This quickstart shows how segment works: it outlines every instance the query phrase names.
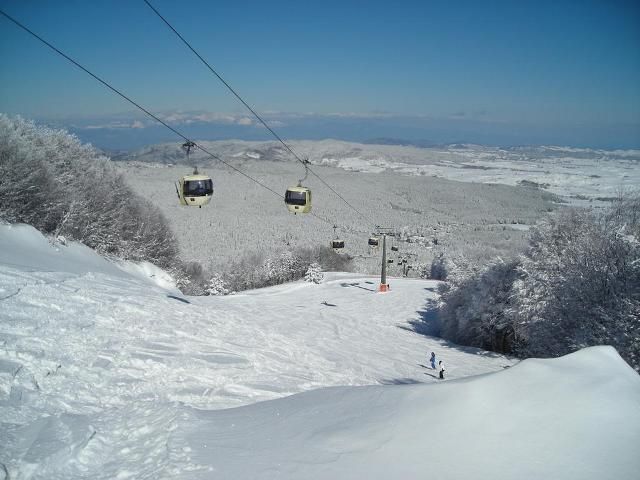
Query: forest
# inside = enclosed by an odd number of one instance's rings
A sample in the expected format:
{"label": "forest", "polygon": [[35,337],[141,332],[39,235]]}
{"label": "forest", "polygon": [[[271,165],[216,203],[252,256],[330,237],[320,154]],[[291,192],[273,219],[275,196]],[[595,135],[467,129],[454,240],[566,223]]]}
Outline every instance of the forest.
{"label": "forest", "polygon": [[440,335],[457,343],[516,355],[522,358],[559,356],[593,345],[613,345],[628,363],[640,372],[640,194],[636,192],[621,193],[608,209],[598,211],[576,208],[567,208],[547,217],[531,230],[527,247],[521,254],[508,259],[497,258],[484,267],[471,267],[461,259],[437,258],[432,265],[431,276],[448,280],[442,284],[439,313]]}

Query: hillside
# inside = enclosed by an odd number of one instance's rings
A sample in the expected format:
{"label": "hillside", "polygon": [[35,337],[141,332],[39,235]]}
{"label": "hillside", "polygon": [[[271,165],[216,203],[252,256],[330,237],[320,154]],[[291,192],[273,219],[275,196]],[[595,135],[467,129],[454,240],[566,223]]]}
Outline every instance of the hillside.
{"label": "hillside", "polygon": [[[396,261],[403,255],[409,257],[413,265],[429,264],[434,256],[445,250],[452,255],[464,254],[479,261],[520,249],[526,234],[522,230],[556,207],[554,196],[537,189],[502,185],[456,182],[434,177],[401,175],[393,172],[350,172],[330,166],[315,166],[313,170],[363,214],[356,213],[311,175],[306,183],[313,191],[313,213],[319,217],[288,214],[282,199],[222,165],[210,163],[199,165],[200,170],[213,177],[214,195],[211,204],[201,209],[181,207],[177,201],[174,183],[180,176],[191,172],[186,166],[117,162],[118,166],[131,186],[161,210],[176,232],[183,258],[196,260],[215,269],[224,268],[230,261],[254,252],[270,255],[286,249],[328,244],[334,236],[333,225],[338,225],[337,234],[346,241],[346,253],[355,257],[355,271],[372,274],[379,271],[379,252],[370,251],[366,242],[376,224],[390,227],[403,236],[395,264],[390,267],[394,274],[402,275]],[[277,192],[283,192],[305,174],[303,168],[291,162],[230,158],[230,162]]]}
{"label": "hillside", "polygon": [[[633,451],[638,441],[640,380],[612,349],[591,349],[566,358],[546,361],[530,360],[503,371],[515,362],[502,356],[455,345],[416,333],[412,325],[428,326],[436,282],[391,278],[392,292],[382,295],[375,293],[376,278],[346,274],[331,274],[321,285],[294,283],[227,297],[182,297],[162,272],[150,265],[112,264],[81,245],[53,246],[30,226],[0,227],[0,324],[3,347],[0,353],[0,458],[9,478],[210,478],[214,471],[223,478],[392,478],[430,474],[440,478],[457,478],[472,474],[487,478],[536,478],[559,475],[563,478],[632,478],[640,465]],[[447,381],[439,385],[425,358],[433,350],[447,365]],[[468,376],[499,371],[475,379]]]}
{"label": "hillside", "polygon": [[[125,174],[129,184],[160,208],[179,234],[179,244],[183,256],[200,262],[214,270],[225,270],[233,260],[252,253],[271,255],[290,248],[328,243],[333,236],[332,225],[339,225],[338,235],[346,241],[346,252],[355,257],[354,270],[374,274],[379,270],[377,252],[371,252],[365,243],[375,224],[391,227],[404,235],[399,253],[390,267],[394,274],[403,274],[397,262],[405,256],[417,271],[442,252],[451,258],[463,255],[475,264],[483,265],[496,256],[507,257],[522,250],[527,229],[559,206],[559,202],[601,207],[625,188],[640,183],[638,164],[640,152],[634,150],[614,151],[557,147],[520,147],[504,148],[475,145],[452,145],[427,148],[393,145],[377,145],[326,140],[291,142],[294,149],[309,158],[314,170],[363,214],[365,219],[352,210],[312,175],[305,183],[313,190],[314,201],[313,212],[321,218],[287,216],[281,199],[198,151],[191,155],[191,162],[213,177],[215,190],[212,204],[204,211],[181,208],[177,203],[173,184],[179,176],[191,172],[179,143],[153,145],[118,158],[117,164]],[[282,192],[304,175],[304,170],[279,144],[272,142],[219,141],[201,143],[208,149],[277,192]]]}
{"label": "hillside", "polygon": [[[346,171],[377,173],[385,172],[408,176],[435,177],[465,182],[536,186],[548,192],[565,197],[572,201],[604,199],[615,196],[619,189],[640,184],[640,172],[637,167],[640,161],[640,150],[608,150],[554,146],[540,146],[502,147],[466,144],[456,144],[426,147],[367,144],[326,139],[321,141],[290,141],[291,147],[310,159],[311,164],[336,167]],[[227,159],[292,162],[292,156],[275,142],[233,141],[201,142],[207,149]],[[176,143],[152,145],[119,157],[124,160],[161,163],[185,163],[185,156]],[[197,163],[208,162],[210,158],[202,152],[195,152],[192,158]]]}

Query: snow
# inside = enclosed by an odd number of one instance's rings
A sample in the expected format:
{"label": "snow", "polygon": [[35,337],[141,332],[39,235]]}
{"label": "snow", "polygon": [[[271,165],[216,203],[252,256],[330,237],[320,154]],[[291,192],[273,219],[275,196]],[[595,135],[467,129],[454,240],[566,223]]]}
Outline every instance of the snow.
{"label": "snow", "polygon": [[[316,173],[361,213],[356,213],[312,174],[303,183],[313,191],[313,215],[282,216],[283,200],[198,151],[190,158],[214,179],[215,193],[210,206],[202,209],[183,208],[176,200],[174,182],[189,169],[179,163],[187,160],[178,143],[155,145],[128,156],[129,162],[114,162],[132,188],[161,209],[175,232],[190,232],[178,235],[181,255],[187,260],[197,261],[209,270],[223,274],[235,269],[230,264],[253,255],[274,259],[283,251],[328,243],[337,233],[345,243],[344,252],[353,257],[354,271],[372,274],[379,272],[378,261],[370,253],[366,240],[372,232],[373,224],[389,227],[398,233],[423,236],[426,241],[420,244],[400,241],[398,254],[389,266],[391,275],[403,275],[399,254],[411,254],[411,275],[415,275],[442,253],[453,259],[464,257],[471,265],[480,266],[496,257],[507,258],[518,254],[527,247],[527,228],[563,205],[578,205],[596,209],[607,208],[622,191],[640,185],[640,150],[612,151],[555,147],[521,147],[505,148],[474,145],[453,145],[428,148],[394,145],[380,145],[324,140],[292,142],[292,148],[308,157]],[[304,175],[301,165],[280,145],[274,142],[204,141],[202,145],[276,192],[283,192]],[[261,158],[255,160],[247,154],[259,154]],[[176,165],[172,167],[160,166],[162,162]]]}
{"label": "snow", "polygon": [[460,479],[464,478],[519,479],[559,478],[566,479],[606,478],[627,479],[636,478],[640,463],[634,453],[640,439],[639,379],[611,347],[596,347],[556,360],[529,360],[497,374],[434,385],[378,386],[324,389],[229,411],[216,412],[186,411],[178,421],[178,432],[171,444],[187,446],[190,460],[204,469],[186,478],[207,478],[206,466],[216,466],[216,474],[224,478],[294,479],[417,478]]}
{"label": "snow", "polygon": [[[561,359],[516,361],[500,355],[458,346],[417,333],[412,325],[430,323],[438,282],[390,278],[391,292],[379,294],[374,276],[327,272],[321,284],[300,282],[227,296],[185,298],[173,286],[169,276],[150,265],[115,264],[78,244],[54,245],[29,226],[0,225],[0,474],[12,479],[125,478],[466,478],[635,478],[640,465],[635,450],[640,441],[640,378],[610,347],[591,348]],[[446,380],[441,382],[427,364],[431,350],[447,364]]]}
{"label": "snow", "polygon": [[[468,144],[457,144],[426,148],[404,145],[376,145],[327,139],[322,141],[300,140],[288,142],[295,151],[304,152],[312,164],[338,168],[351,172],[374,173],[394,173],[399,175],[437,177],[463,182],[502,184],[514,186],[524,183],[567,198],[571,202],[580,205],[598,203],[617,195],[619,191],[640,185],[640,150],[610,150],[553,146],[498,147]],[[267,159],[274,156],[275,142],[218,141],[203,143],[209,150],[233,157],[237,155],[245,156],[246,148],[259,155],[250,158]],[[131,158],[152,161],[170,157],[175,144],[151,146],[133,154]],[[276,150],[281,158],[291,160],[290,156],[282,151]]]}
{"label": "snow", "polygon": [[[389,172],[376,174],[347,172],[342,169],[318,166],[314,170],[364,216],[357,214],[312,175],[306,184],[313,190],[313,215],[283,215],[283,200],[221,165],[199,166],[215,180],[215,194],[208,208],[192,209],[180,206],[175,194],[174,181],[188,171],[183,167],[163,168],[150,164],[116,162],[117,166],[135,190],[160,208],[177,234],[183,259],[197,261],[210,270],[224,273],[234,270],[233,264],[254,254],[267,258],[277,258],[282,252],[327,244],[338,235],[345,243],[344,253],[354,257],[353,271],[371,274],[379,273],[379,260],[371,255],[367,240],[372,233],[373,223],[393,228],[400,236],[398,252],[391,255],[395,262],[389,266],[389,274],[400,276],[404,273],[398,263],[402,256],[411,255],[411,265],[418,271],[441,253],[454,257],[461,255],[482,263],[494,256],[508,257],[525,247],[525,233],[504,227],[513,223],[532,225],[557,206],[552,196],[538,189],[454,182],[431,177],[412,176]],[[303,175],[298,165],[282,161],[242,159],[241,169],[277,192],[283,191]],[[421,243],[404,242],[405,237],[417,235],[423,239]]]}
{"label": "snow", "polygon": [[118,262],[117,265],[119,268],[132,275],[148,281],[151,280],[155,285],[168,290],[173,290],[178,293],[179,292],[172,277],[166,272],[160,268],[148,262],[141,262],[137,263],[127,262]]}

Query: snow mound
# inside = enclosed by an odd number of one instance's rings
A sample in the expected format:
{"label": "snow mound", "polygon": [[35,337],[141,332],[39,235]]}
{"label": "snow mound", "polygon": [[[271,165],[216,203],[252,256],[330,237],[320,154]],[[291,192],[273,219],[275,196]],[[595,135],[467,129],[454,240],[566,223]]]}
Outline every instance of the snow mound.
{"label": "snow mound", "polygon": [[97,254],[91,249],[77,242],[61,243],[52,243],[31,225],[17,224],[11,225],[0,225],[0,263],[24,271],[31,271],[42,270],[80,274],[91,272],[98,272],[122,277],[123,273],[116,265]]}
{"label": "snow mound", "polygon": [[171,276],[163,270],[148,262],[139,263],[119,261],[110,261],[99,255],[93,250],[79,242],[55,242],[48,239],[32,226],[23,224],[0,225],[0,263],[20,271],[29,272],[41,271],[80,275],[87,274],[100,274],[128,279],[133,277],[164,289],[179,293]]}
{"label": "snow mound", "polygon": [[137,278],[156,285],[160,288],[173,291],[175,294],[180,295],[180,293],[176,286],[176,283],[172,276],[162,269],[148,262],[140,262],[136,263],[130,262],[118,262],[117,266],[124,271]]}
{"label": "snow mound", "polygon": [[176,435],[170,440],[170,450],[188,450],[193,472],[183,478],[208,478],[212,469],[221,478],[300,479],[357,479],[433,478],[528,479],[554,478],[571,479],[635,479],[640,469],[637,447],[640,443],[640,378],[611,347],[593,347],[559,359],[545,360],[527,360],[503,372],[433,385],[377,386],[323,389],[236,409],[214,412],[187,410],[179,421]]}

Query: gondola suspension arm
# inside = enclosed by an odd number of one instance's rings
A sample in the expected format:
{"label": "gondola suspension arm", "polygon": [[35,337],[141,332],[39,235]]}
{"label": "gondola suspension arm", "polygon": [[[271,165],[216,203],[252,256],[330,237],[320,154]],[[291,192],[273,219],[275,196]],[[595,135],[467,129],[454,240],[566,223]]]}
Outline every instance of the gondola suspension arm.
{"label": "gondola suspension arm", "polygon": [[305,174],[303,178],[298,181],[298,187],[302,187],[302,183],[306,180],[308,176],[309,170],[308,164],[310,163],[307,157],[303,161],[303,162],[305,169]]}

